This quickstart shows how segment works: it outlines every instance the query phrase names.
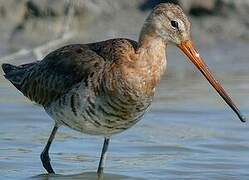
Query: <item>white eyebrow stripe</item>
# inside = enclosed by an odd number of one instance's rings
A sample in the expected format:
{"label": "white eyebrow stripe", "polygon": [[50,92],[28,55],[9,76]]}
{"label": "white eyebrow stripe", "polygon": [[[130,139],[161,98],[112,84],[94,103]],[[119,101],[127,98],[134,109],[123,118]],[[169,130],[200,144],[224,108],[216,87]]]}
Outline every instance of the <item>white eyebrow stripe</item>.
{"label": "white eyebrow stripe", "polygon": [[167,11],[166,13],[167,17],[172,18],[175,16],[174,13],[170,12],[172,11]]}

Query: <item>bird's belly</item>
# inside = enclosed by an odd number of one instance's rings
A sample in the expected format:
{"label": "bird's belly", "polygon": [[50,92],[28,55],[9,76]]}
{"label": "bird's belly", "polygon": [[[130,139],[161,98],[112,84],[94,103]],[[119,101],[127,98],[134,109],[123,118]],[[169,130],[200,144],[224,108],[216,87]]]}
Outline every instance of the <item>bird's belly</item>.
{"label": "bird's belly", "polygon": [[128,118],[122,117],[115,117],[112,115],[103,115],[103,113],[96,111],[95,113],[91,114],[87,111],[83,111],[79,114],[75,114],[69,109],[71,108],[63,108],[55,110],[46,109],[46,110],[51,117],[59,124],[67,126],[77,131],[88,134],[92,135],[96,135],[111,136],[111,135],[119,133],[129,128],[135,124],[141,119],[144,114],[144,112],[140,112],[139,114],[127,117]]}
{"label": "bird's belly", "polygon": [[[110,136],[121,132],[131,127],[141,119],[145,112],[149,104],[146,104],[146,107],[139,111],[134,111],[135,107],[133,108],[129,107],[133,111],[125,111],[125,109],[119,110],[107,105],[108,104],[102,103],[97,101],[93,102],[87,97],[78,96],[77,98],[71,97],[73,96],[69,96],[63,100],[59,100],[56,102],[45,108],[46,112],[59,124],[67,126],[71,128],[80,132],[93,135],[97,135]],[[64,100],[64,103],[59,102]]]}

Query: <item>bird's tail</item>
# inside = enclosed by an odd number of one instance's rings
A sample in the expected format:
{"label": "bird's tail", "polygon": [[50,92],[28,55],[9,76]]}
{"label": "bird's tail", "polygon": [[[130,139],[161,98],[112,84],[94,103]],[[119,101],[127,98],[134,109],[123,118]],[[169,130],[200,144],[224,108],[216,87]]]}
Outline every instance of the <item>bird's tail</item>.
{"label": "bird's tail", "polygon": [[10,74],[8,73],[17,69],[17,66],[12,65],[10,64],[4,63],[3,65],[2,63],[2,68],[5,74],[5,75]]}
{"label": "bird's tail", "polygon": [[22,83],[26,73],[24,72],[27,72],[27,68],[29,68],[35,64],[37,63],[31,63],[18,66],[13,65],[5,63],[3,65],[2,63],[2,68],[5,74],[4,73],[4,77],[10,81],[16,88],[20,90]]}

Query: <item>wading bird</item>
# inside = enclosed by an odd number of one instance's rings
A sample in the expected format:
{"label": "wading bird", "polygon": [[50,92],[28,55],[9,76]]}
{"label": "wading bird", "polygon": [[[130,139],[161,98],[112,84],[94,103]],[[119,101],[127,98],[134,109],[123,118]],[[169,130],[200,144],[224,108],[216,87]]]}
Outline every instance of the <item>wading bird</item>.
{"label": "wading bird", "polygon": [[214,88],[238,116],[241,121],[245,123],[245,117],[242,116],[239,110],[218,82],[214,78],[209,70],[194,47],[190,37],[190,23],[186,16],[178,5],[164,3],[156,6],[146,20],[142,28],[138,42],[128,39],[112,39],[100,42],[85,44],[74,44],[65,46],[50,53],[43,60],[18,66],[7,64],[2,65],[6,78],[29,99],[43,106],[51,118],[55,120],[55,124],[48,141],[40,157],[44,167],[48,173],[55,173],[50,163],[49,150],[51,144],[59,127],[62,125],[69,127],[77,131],[93,135],[99,135],[104,137],[104,143],[97,172],[100,177],[102,176],[106,154],[110,138],[113,135],[122,132],[137,123],[142,117],[152,102],[155,90],[166,69],[166,48],[169,44],[173,44],[180,48],[205,77]]}

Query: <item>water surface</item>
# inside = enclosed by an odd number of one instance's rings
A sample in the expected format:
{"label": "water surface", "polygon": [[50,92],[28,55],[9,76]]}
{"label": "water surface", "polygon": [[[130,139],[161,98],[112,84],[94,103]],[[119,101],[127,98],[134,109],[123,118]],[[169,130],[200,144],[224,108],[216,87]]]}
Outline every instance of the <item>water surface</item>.
{"label": "water surface", "polygon": [[[158,89],[151,109],[137,125],[121,134],[114,136],[111,140],[109,152],[105,170],[106,174],[105,179],[211,179],[248,179],[249,173],[249,134],[248,123],[241,123],[236,116],[193,67],[186,61],[185,57],[181,55],[174,49],[169,49],[169,65],[166,75]],[[76,132],[67,128],[60,129],[51,148],[51,154],[52,164],[58,175],[47,176],[38,156],[42,150],[52,129],[53,122],[40,106],[35,105],[25,98],[9,83],[1,77],[0,84],[0,167],[1,179],[96,179],[96,170],[103,141],[101,137],[90,136]],[[245,115],[249,118],[249,62],[248,45],[224,43],[205,49],[201,47],[201,53],[217,77],[232,96]]]}

